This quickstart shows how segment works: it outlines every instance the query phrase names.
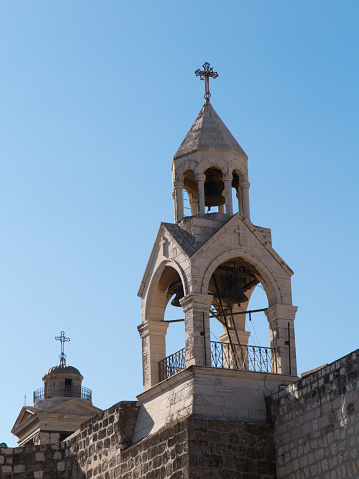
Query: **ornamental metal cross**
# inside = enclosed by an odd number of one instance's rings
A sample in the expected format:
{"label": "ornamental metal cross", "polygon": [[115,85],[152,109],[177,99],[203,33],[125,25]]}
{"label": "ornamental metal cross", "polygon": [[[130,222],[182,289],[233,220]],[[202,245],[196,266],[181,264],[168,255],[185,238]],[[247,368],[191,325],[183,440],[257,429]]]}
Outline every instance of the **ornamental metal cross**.
{"label": "ornamental metal cross", "polygon": [[210,99],[211,95],[209,91],[209,78],[211,77],[214,79],[218,77],[218,73],[217,72],[213,72],[213,68],[210,68],[210,64],[206,61],[203,65],[203,70],[202,72],[199,68],[195,71],[195,75],[200,77],[201,80],[204,80],[205,84],[205,93],[204,97],[208,102]]}
{"label": "ornamental metal cross", "polygon": [[65,335],[64,331],[61,331],[60,336],[56,336],[55,339],[55,340],[59,340],[61,343],[61,353],[59,357],[60,357],[60,365],[66,365],[66,356],[64,352],[64,343],[70,341],[70,338],[66,338]]}

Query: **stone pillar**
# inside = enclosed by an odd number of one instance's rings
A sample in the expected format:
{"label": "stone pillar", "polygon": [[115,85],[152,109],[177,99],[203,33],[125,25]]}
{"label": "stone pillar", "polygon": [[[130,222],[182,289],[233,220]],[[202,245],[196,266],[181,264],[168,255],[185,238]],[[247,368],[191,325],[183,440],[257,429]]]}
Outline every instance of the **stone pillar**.
{"label": "stone pillar", "polygon": [[203,174],[203,176],[198,176],[196,177],[197,187],[198,207],[198,214],[201,215],[205,214],[205,202],[204,183],[206,178]]}
{"label": "stone pillar", "polygon": [[243,213],[246,218],[250,219],[250,214],[249,195],[249,189],[250,183],[248,182],[242,182],[240,183],[242,198],[242,203]]}
{"label": "stone pillar", "polygon": [[243,214],[243,208],[242,201],[242,197],[240,188],[239,188],[236,194],[236,197],[238,201],[238,211]]}
{"label": "stone pillar", "polygon": [[227,176],[223,178],[225,189],[225,200],[226,214],[231,215],[233,215],[232,194],[232,176]]}
{"label": "stone pillar", "polygon": [[[250,332],[237,330],[237,332],[239,340],[241,346],[247,346],[250,335]],[[229,343],[229,338],[227,332],[224,332],[218,336],[221,342],[225,343]],[[231,332],[231,336],[232,342],[233,344],[237,344],[237,340],[236,336],[234,332]]]}
{"label": "stone pillar", "polygon": [[221,205],[219,205],[218,208],[218,212],[220,213],[224,213],[224,206],[226,205],[223,204]]}
{"label": "stone pillar", "polygon": [[197,214],[197,199],[190,196],[189,203],[191,210],[191,216],[196,216]]}
{"label": "stone pillar", "polygon": [[[250,332],[245,330],[245,315],[233,315],[233,318],[237,332],[237,334],[232,330],[230,330],[230,336],[232,343],[235,347],[236,355],[236,359],[234,358],[232,349],[231,351],[229,336],[225,328],[223,333],[219,335],[220,342],[225,343],[224,352],[225,367],[232,368],[238,368],[244,370],[248,370],[248,353],[247,348]],[[232,318],[230,315],[227,320],[231,326]],[[239,310],[239,306],[234,306],[233,310],[235,312]]]}
{"label": "stone pillar", "polygon": [[172,192],[172,197],[174,204],[174,220],[176,223],[177,219],[176,203],[175,191],[174,188]]}
{"label": "stone pillar", "polygon": [[[288,305],[282,305],[278,304],[272,306],[265,311],[270,327],[270,338],[271,346],[275,351],[275,355],[277,367],[277,372],[273,363],[273,372],[286,375],[297,376],[296,351],[294,329],[294,321],[297,307]],[[274,361],[273,352],[272,354],[272,362]]]}
{"label": "stone pillar", "polygon": [[174,184],[175,198],[175,222],[178,222],[182,220],[184,216],[183,194],[183,183],[181,182],[175,182]]}
{"label": "stone pillar", "polygon": [[184,312],[185,318],[185,332],[186,354],[186,368],[192,365],[203,366],[211,366],[211,360],[210,333],[209,315],[209,311],[211,303],[213,297],[211,295],[195,294],[190,294],[181,299],[180,302]]}
{"label": "stone pillar", "polygon": [[157,320],[149,320],[141,324],[138,328],[142,342],[143,377],[143,381],[144,391],[159,383],[159,370],[158,363],[166,357],[166,352],[165,337],[169,323]]}

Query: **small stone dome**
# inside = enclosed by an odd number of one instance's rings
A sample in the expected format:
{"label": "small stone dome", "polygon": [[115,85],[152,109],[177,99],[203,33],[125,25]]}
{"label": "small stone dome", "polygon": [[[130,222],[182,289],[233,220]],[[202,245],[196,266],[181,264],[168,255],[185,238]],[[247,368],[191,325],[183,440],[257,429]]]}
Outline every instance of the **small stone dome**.
{"label": "small stone dome", "polygon": [[51,368],[46,372],[43,378],[43,379],[56,374],[72,374],[77,375],[82,377],[82,376],[78,369],[72,366],[68,366],[63,364],[62,365],[58,365]]}

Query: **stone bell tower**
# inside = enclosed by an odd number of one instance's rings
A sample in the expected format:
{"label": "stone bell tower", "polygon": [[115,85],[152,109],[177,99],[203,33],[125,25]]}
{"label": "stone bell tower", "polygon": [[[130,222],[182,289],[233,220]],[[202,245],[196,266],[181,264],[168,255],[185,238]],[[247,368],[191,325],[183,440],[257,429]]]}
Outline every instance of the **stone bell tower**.
{"label": "stone bell tower", "polygon": [[[142,308],[142,323],[138,328],[142,342],[144,392],[138,396],[141,407],[134,437],[134,442],[190,415],[227,418],[249,421],[263,421],[266,417],[265,397],[282,385],[291,383],[297,379],[294,325],[296,307],[292,305],[291,286],[292,271],[272,247],[271,229],[253,225],[250,218],[248,164],[248,157],[217,114],[210,101],[209,78],[218,76],[206,62],[203,70],[194,72],[205,81],[205,102],[196,119],[173,158],[172,173],[175,224],[161,223],[139,291]],[[251,295],[258,284],[264,288],[269,304],[263,309],[267,317],[270,347],[252,346],[248,344],[250,333],[245,330],[245,320]],[[165,309],[175,293],[172,304],[181,308],[184,320],[185,342],[182,349],[166,357],[166,332],[171,323],[164,320]],[[224,326],[219,343],[210,340],[210,318],[215,318]],[[191,216],[184,216],[184,198],[189,202]]]}

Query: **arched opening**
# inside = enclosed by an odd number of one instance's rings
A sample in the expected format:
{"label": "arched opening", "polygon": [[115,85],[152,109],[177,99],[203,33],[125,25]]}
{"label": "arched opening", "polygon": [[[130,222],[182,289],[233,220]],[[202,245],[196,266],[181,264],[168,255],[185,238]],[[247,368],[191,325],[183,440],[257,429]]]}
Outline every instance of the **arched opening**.
{"label": "arched opening", "polygon": [[160,271],[152,289],[148,312],[150,327],[150,361],[151,365],[152,385],[162,381],[185,368],[185,349],[183,312],[180,306],[180,299],[185,296],[186,286],[183,282],[179,273],[174,267],[167,265]]}
{"label": "arched opening", "polygon": [[167,357],[184,348],[185,344],[185,337],[183,313],[179,300],[184,296],[184,291],[182,282],[178,273],[173,277],[168,289],[168,299],[163,319],[169,323],[166,336],[166,357]]}
{"label": "arched opening", "polygon": [[[268,321],[264,311],[259,311],[256,313],[245,315],[245,330],[250,333],[249,340],[250,345],[266,347],[270,347],[270,338]],[[248,309],[249,311],[262,309],[268,307],[268,300],[266,294],[262,285],[259,282],[253,291],[248,304]]]}
{"label": "arched opening", "polygon": [[206,213],[218,211],[223,213],[224,211],[225,198],[224,193],[224,184],[222,171],[216,167],[209,167],[205,172],[205,177],[204,189],[205,201]]}
{"label": "arched opening", "polygon": [[233,171],[232,174],[232,196],[233,214],[236,214],[239,210],[242,214],[242,202],[240,186],[239,173],[236,172],[238,171]]}
{"label": "arched opening", "polygon": [[191,211],[190,201],[190,197],[187,190],[185,189],[184,188],[183,192],[184,216],[185,217],[192,216]]}
{"label": "arched opening", "polygon": [[[211,367],[216,367],[257,372],[277,372],[277,365],[274,351],[270,346],[270,336],[268,324],[263,311],[268,308],[268,301],[260,283],[261,279],[258,270],[244,260],[237,257],[218,265],[212,275],[209,282],[208,291],[213,297],[210,313],[211,345]],[[267,333],[263,333],[266,327]]]}
{"label": "arched opening", "polygon": [[183,193],[184,209],[184,216],[193,216],[197,214],[197,203],[198,205],[197,196],[197,187],[194,170],[187,170],[183,176],[183,181],[184,189]]}

